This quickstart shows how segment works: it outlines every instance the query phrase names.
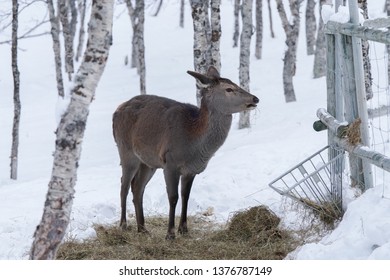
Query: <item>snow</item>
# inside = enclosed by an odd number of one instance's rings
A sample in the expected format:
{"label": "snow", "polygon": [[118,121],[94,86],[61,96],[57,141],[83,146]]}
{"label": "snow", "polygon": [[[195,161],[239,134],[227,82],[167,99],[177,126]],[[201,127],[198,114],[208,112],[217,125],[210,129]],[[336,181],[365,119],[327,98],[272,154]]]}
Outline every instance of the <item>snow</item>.
{"label": "snow", "polygon": [[[321,12],[321,16],[325,24],[330,20],[331,21],[342,23],[346,23],[350,21],[350,17],[349,10],[348,6],[340,6],[337,12],[337,14],[334,10],[333,6],[329,5],[323,5]],[[363,12],[360,8],[359,11],[359,22],[362,23],[364,22]]]}
{"label": "snow", "polygon": [[[267,20],[264,29],[263,60],[251,59],[251,92],[261,99],[257,110],[251,112],[251,129],[237,130],[238,116],[234,116],[233,125],[227,140],[211,160],[206,170],[196,177],[189,203],[189,215],[213,214],[210,219],[220,222],[226,222],[232,212],[261,204],[266,205],[281,217],[284,225],[292,227],[300,223],[300,214],[286,206],[286,199],[268,187],[268,183],[290,168],[326,145],[326,132],[316,133],[312,128],[318,108],[326,108],[326,79],[312,79],[313,58],[306,55],[304,37],[300,36],[297,71],[294,83],[298,102],[288,104],[284,101],[282,81],[282,59],[285,48],[283,31],[275,7],[273,7],[274,28],[277,38],[271,40]],[[0,259],[27,259],[34,231],[41,217],[51,171],[56,125],[66,102],[57,100],[55,74],[51,40],[49,36],[20,41],[20,58],[22,114],[20,133],[19,179],[15,181],[9,180],[9,159],[13,111],[10,49],[9,45],[0,45],[0,88],[0,133],[1,137],[0,154]],[[124,57],[129,54],[131,46],[131,25],[124,5],[117,5],[114,22],[114,40],[107,66],[97,90],[95,99],[91,106],[84,140],[68,237],[83,239],[95,236],[94,224],[117,224],[120,216],[119,189],[121,172],[116,147],[112,136],[111,119],[116,106],[139,93],[137,72],[124,65]],[[378,185],[357,198],[351,190],[346,191],[347,210],[343,219],[336,229],[318,242],[309,243],[291,254],[290,258],[303,259],[390,259],[390,179],[378,172]],[[193,68],[192,51],[192,26],[190,10],[186,5],[185,29],[178,28],[178,1],[165,1],[158,18],[147,13],[145,30],[147,85],[147,92],[195,104],[194,79],[185,72]],[[238,82],[239,49],[231,47],[233,5],[231,1],[223,1],[222,12],[223,33],[221,46],[222,58],[222,76]],[[161,169],[155,174],[145,190],[144,208],[147,215],[168,215],[168,203]],[[31,6],[29,11],[36,16],[43,11],[41,6]],[[378,14],[383,7],[378,3],[372,3]],[[128,214],[134,214],[130,194]],[[25,11],[23,23],[29,24],[29,14]]]}

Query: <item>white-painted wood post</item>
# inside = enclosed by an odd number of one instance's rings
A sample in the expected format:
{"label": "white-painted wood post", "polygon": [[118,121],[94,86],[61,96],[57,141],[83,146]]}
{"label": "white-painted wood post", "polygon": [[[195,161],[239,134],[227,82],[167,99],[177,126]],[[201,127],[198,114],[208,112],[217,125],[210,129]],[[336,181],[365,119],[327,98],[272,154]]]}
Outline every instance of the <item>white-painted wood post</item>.
{"label": "white-painted wood post", "polygon": [[[365,84],[363,63],[362,46],[361,39],[353,36],[352,37],[353,61],[356,86],[356,97],[357,103],[358,115],[361,120],[361,125],[360,129],[362,145],[369,147],[370,143],[368,125],[368,118],[366,97],[365,88]],[[367,161],[363,161],[363,165],[364,187],[366,189],[371,188],[373,185],[372,170],[371,166]],[[349,5],[350,19],[351,23],[359,25],[359,18],[358,5],[357,0],[348,1]]]}

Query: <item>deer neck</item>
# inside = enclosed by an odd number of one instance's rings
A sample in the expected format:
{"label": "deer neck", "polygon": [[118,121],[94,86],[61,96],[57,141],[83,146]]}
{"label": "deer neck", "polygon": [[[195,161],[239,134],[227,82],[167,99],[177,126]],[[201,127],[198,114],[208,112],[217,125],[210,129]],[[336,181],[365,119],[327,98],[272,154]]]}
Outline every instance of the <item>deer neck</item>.
{"label": "deer neck", "polygon": [[203,151],[206,157],[207,153],[211,157],[215,153],[218,148],[222,145],[227,137],[229,131],[231,126],[232,120],[232,114],[223,114],[217,111],[210,108],[206,101],[202,99],[198,121],[198,125],[200,133],[198,139]]}

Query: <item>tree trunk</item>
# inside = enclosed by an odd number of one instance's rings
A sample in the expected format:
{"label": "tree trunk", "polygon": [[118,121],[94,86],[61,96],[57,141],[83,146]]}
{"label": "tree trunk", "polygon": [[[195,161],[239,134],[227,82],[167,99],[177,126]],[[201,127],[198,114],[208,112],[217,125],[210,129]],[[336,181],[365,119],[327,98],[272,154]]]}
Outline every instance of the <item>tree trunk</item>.
{"label": "tree trunk", "polygon": [[[319,16],[319,25],[317,35],[315,54],[314,60],[313,75],[314,78],[318,78],[322,77],[326,75],[326,45],[324,29],[324,23],[321,16],[320,18]],[[319,5],[320,15],[322,10],[322,6],[327,3],[327,0],[320,0]]]}
{"label": "tree trunk", "polygon": [[12,0],[12,44],[11,48],[12,64],[12,68],[14,87],[14,114],[12,134],[11,161],[10,168],[10,179],[17,180],[18,162],[18,157],[19,135],[19,128],[21,108],[20,95],[20,74],[18,68],[18,15],[19,9],[18,0]]}
{"label": "tree trunk", "polygon": [[[205,29],[206,25],[206,8],[204,4],[204,1],[200,0],[191,0],[190,3],[191,3],[193,23],[194,33],[194,44],[193,48],[194,58],[194,68],[195,72],[202,73],[207,73],[207,55],[208,49],[207,30]],[[197,84],[197,89],[196,94],[198,107],[201,101],[200,89]]]}
{"label": "tree trunk", "polygon": [[233,47],[237,47],[238,46],[239,34],[239,22],[240,4],[240,0],[235,0],[234,3],[234,25],[233,42]]}
{"label": "tree trunk", "polygon": [[131,64],[131,68],[137,68],[137,71],[140,76],[140,94],[146,94],[146,75],[145,56],[144,33],[144,20],[145,22],[144,10],[145,8],[143,0],[136,0],[134,9],[131,0],[126,0],[128,11],[132,25],[133,29],[132,47]]}
{"label": "tree trunk", "polygon": [[296,71],[296,62],[297,46],[299,34],[299,30],[300,20],[299,12],[300,6],[303,0],[290,0],[290,6],[291,14],[293,18],[293,23],[291,24],[289,23],[285,9],[283,4],[283,0],[277,0],[277,7],[279,14],[281,18],[282,24],[286,34],[286,41],[287,49],[283,60],[284,62],[283,75],[284,93],[286,102],[291,102],[296,101],[296,98],[293,85],[293,77]]}
{"label": "tree trunk", "polygon": [[[386,45],[387,55],[387,64],[388,80],[388,86],[390,83],[390,44],[388,44]],[[386,0],[385,5],[386,12],[387,16],[390,16],[390,0]],[[388,30],[390,30],[389,27]]]}
{"label": "tree trunk", "polygon": [[81,56],[84,44],[85,36],[85,30],[84,26],[85,24],[86,4],[86,0],[78,0],[78,7],[80,15],[80,22],[79,33],[79,37],[76,55],[75,60],[78,61]]}
{"label": "tree trunk", "polygon": [[75,38],[77,25],[78,11],[76,5],[76,1],[78,0],[67,0],[69,4],[70,10],[71,19],[69,25],[70,23],[70,33],[72,44],[72,50],[73,48],[73,43],[75,42]]}
{"label": "tree trunk", "polygon": [[305,19],[306,33],[306,39],[307,55],[313,55],[315,52],[316,32],[317,28],[315,13],[315,7],[316,3],[315,0],[307,0]]}
{"label": "tree trunk", "polygon": [[88,29],[88,41],[86,50],[81,64],[75,79],[75,83],[71,93],[71,100],[67,110],[62,117],[61,121],[56,132],[57,136],[55,144],[56,148],[54,158],[51,181],[50,181],[43,214],[42,219],[36,230],[30,254],[30,259],[54,259],[58,248],[65,234],[69,221],[72,205],[75,182],[76,184],[78,163],[81,152],[81,145],[86,125],[90,103],[92,102],[98,82],[104,70],[108,56],[110,45],[112,41],[113,0],[101,0],[99,1],[93,1],[90,22]]}
{"label": "tree trunk", "polygon": [[179,26],[182,28],[184,28],[184,22],[185,6],[185,0],[181,0],[180,9],[180,15]]}
{"label": "tree trunk", "polygon": [[60,97],[64,98],[65,94],[64,93],[64,85],[62,73],[61,47],[60,40],[59,36],[60,30],[59,18],[56,15],[53,0],[47,0],[47,2],[49,14],[51,25],[51,32],[53,43],[53,47],[55,63],[56,75],[57,86],[58,94]]}
{"label": "tree trunk", "polygon": [[[239,75],[239,79],[240,85],[244,90],[250,91],[250,46],[252,34],[252,14],[253,0],[246,0],[248,1],[243,1],[241,13],[242,17],[242,29],[240,41],[240,56]],[[240,113],[239,124],[239,129],[247,128],[250,127],[250,111],[244,111]]]}
{"label": "tree trunk", "polygon": [[262,49],[263,29],[263,24],[262,5],[262,0],[257,0],[256,3],[256,41],[255,52],[255,56],[257,59],[261,59],[262,53]]}
{"label": "tree trunk", "polygon": [[270,0],[267,0],[268,8],[269,15],[270,27],[271,38],[275,38],[275,36],[273,28],[272,12],[271,9]]}
{"label": "tree trunk", "polygon": [[58,9],[60,21],[62,25],[62,29],[64,38],[65,54],[65,70],[68,74],[68,78],[70,82],[71,81],[74,70],[73,57],[74,59],[73,42],[71,32],[71,28],[69,18],[69,9],[67,0],[58,0]]}
{"label": "tree trunk", "polygon": [[220,73],[221,67],[220,44],[221,33],[222,33],[221,25],[220,8],[221,0],[211,0],[211,13],[210,11],[211,18],[210,22],[211,30],[210,46],[211,56],[211,60],[208,66],[213,65]]}
{"label": "tree trunk", "polygon": [[139,73],[140,77],[140,93],[142,94],[146,94],[146,74],[145,55],[144,32],[144,24],[145,18],[144,13],[145,7],[144,0],[136,0],[136,12],[138,19],[138,21],[136,25],[137,36],[138,68]]}
{"label": "tree trunk", "polygon": [[[371,63],[369,53],[369,42],[366,40],[362,40],[362,46],[363,62],[365,78],[365,82],[366,98],[367,100],[372,99],[373,95],[372,86]],[[368,13],[367,0],[358,0],[359,8],[362,9],[364,19],[368,19]]]}

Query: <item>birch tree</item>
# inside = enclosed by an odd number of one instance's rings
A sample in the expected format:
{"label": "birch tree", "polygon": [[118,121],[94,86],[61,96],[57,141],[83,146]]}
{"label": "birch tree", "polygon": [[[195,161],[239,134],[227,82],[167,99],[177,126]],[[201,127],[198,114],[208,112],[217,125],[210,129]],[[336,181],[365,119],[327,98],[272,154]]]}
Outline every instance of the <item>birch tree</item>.
{"label": "birch tree", "polygon": [[[244,90],[250,91],[250,48],[251,38],[253,34],[252,29],[252,16],[253,0],[247,0],[242,3],[241,15],[242,17],[242,30],[240,40],[240,54],[239,75],[239,79],[240,85]],[[250,127],[250,111],[244,111],[240,112],[239,125],[239,129],[246,128]]]}
{"label": "birch tree", "polygon": [[80,16],[79,32],[78,36],[79,34],[77,49],[75,59],[77,62],[81,56],[84,44],[85,36],[85,30],[84,26],[85,24],[86,4],[86,0],[78,0],[78,8]]}
{"label": "birch tree", "polygon": [[[316,45],[314,57],[313,76],[314,78],[318,78],[322,77],[326,75],[326,43],[324,29],[324,23],[320,15],[319,20],[319,25],[317,33]],[[319,14],[321,15],[322,7],[325,4],[330,4],[329,0],[320,0],[319,5]]]}
{"label": "birch tree", "polygon": [[273,29],[273,25],[272,12],[271,7],[270,0],[267,0],[268,11],[269,15],[270,29],[271,38],[275,38],[274,30]]}
{"label": "birch tree", "polygon": [[[369,53],[369,44],[368,40],[366,40],[362,39],[362,45],[363,63],[365,79],[365,84],[366,96],[367,100],[371,99],[373,96],[372,85],[371,64]],[[362,9],[363,13],[364,20],[368,19],[368,13],[367,0],[358,0],[358,4],[360,9]]]}
{"label": "birch tree", "polygon": [[126,0],[128,11],[132,25],[133,31],[132,48],[131,65],[133,68],[137,68],[137,71],[140,77],[140,94],[146,94],[146,74],[145,55],[144,32],[144,28],[145,14],[144,16],[145,5],[143,0],[135,0],[135,8],[130,0]]}
{"label": "birch tree", "polygon": [[287,49],[285,53],[284,60],[283,75],[284,93],[286,102],[291,102],[296,101],[295,91],[293,85],[293,77],[295,74],[296,68],[296,64],[297,46],[299,34],[300,17],[299,12],[300,7],[303,0],[289,0],[289,4],[292,17],[292,23],[289,22],[286,12],[284,7],[283,0],[276,0],[277,4],[277,9],[281,19],[283,28],[286,34],[286,41]]}
{"label": "birch tree", "polygon": [[[388,83],[390,83],[390,44],[388,44],[386,45],[387,55],[387,67],[388,79]],[[390,0],[386,0],[385,3],[385,11],[388,17],[390,16]]]}
{"label": "birch tree", "polygon": [[180,7],[180,11],[179,26],[182,28],[184,28],[184,22],[185,6],[185,0],[181,0]]}
{"label": "birch tree", "polygon": [[14,88],[14,115],[12,133],[12,145],[11,150],[10,179],[17,180],[18,160],[19,134],[19,129],[21,109],[20,94],[20,75],[18,67],[18,19],[19,7],[18,0],[12,0],[12,42],[11,49],[12,69]]}
{"label": "birch tree", "polygon": [[[190,2],[192,13],[194,36],[193,54],[194,58],[194,68],[197,73],[206,73],[209,66],[213,65],[219,72],[221,67],[220,49],[221,27],[220,8],[221,0],[211,0],[210,6],[208,1],[200,0],[190,0]],[[200,105],[201,100],[200,89],[198,85],[196,85],[196,90],[197,104]],[[210,7],[210,14],[209,10]]]}
{"label": "birch tree", "polygon": [[68,77],[69,81],[71,81],[73,73],[74,73],[74,66],[73,61],[74,57],[73,44],[73,37],[71,33],[71,26],[69,18],[69,4],[67,0],[58,0],[58,11],[60,22],[62,26],[62,32],[64,37],[65,57],[65,70],[67,74],[68,72]]}
{"label": "birch tree", "polygon": [[54,259],[58,248],[65,234],[69,221],[75,189],[74,188],[77,178],[77,169],[81,151],[81,145],[86,125],[90,104],[93,100],[96,88],[104,69],[108,56],[110,45],[112,40],[113,0],[93,1],[92,6],[90,22],[88,29],[88,41],[82,62],[74,80],[74,85],[71,91],[71,101],[61,120],[56,132],[55,150],[52,174],[46,199],[42,219],[34,234],[34,239],[30,254],[30,259]]}
{"label": "birch tree", "polygon": [[315,52],[316,32],[317,28],[315,13],[315,7],[316,3],[315,0],[307,0],[306,10],[305,17],[306,37],[306,43],[307,55],[313,55]]}
{"label": "birch tree", "polygon": [[263,22],[262,3],[263,1],[261,0],[257,0],[256,3],[256,39],[255,52],[255,56],[257,59],[261,59],[262,51],[263,28]]}
{"label": "birch tree", "polygon": [[234,3],[234,25],[233,42],[233,47],[237,47],[238,46],[239,36],[239,16],[241,7],[240,4],[240,0],[235,0]]}
{"label": "birch tree", "polygon": [[60,32],[60,26],[59,19],[56,15],[55,9],[54,7],[53,0],[47,0],[48,10],[50,19],[51,27],[51,33],[53,44],[54,60],[55,62],[56,78],[58,94],[60,97],[64,98],[65,94],[64,93],[64,85],[62,73],[61,47],[60,38],[59,36]]}
{"label": "birch tree", "polygon": [[211,2],[210,9],[211,7],[210,15],[210,19],[211,35],[210,42],[209,47],[210,45],[211,60],[208,66],[213,65],[220,73],[221,67],[220,44],[220,40],[222,32],[221,23],[220,10],[221,0],[211,0]]}

